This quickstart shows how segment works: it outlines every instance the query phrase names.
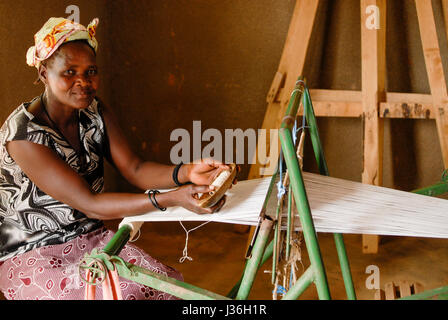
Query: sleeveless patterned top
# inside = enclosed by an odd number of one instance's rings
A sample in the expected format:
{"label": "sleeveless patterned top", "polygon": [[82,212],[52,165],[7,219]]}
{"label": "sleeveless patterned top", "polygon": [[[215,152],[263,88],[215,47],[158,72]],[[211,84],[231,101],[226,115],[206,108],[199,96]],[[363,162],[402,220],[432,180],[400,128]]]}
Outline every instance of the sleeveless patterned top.
{"label": "sleeveless patterned top", "polygon": [[11,113],[0,130],[0,261],[2,261],[41,246],[64,243],[82,234],[95,230],[104,224],[99,220],[87,218],[84,214],[67,205],[52,198],[37,187],[26,175],[10,156],[5,146],[8,141],[25,140],[38,144],[45,145],[53,151],[88,182],[93,192],[99,193],[103,191],[104,183],[104,173],[103,158],[108,150],[105,126],[101,112],[100,103],[95,99],[89,107],[79,111],[79,129],[80,139],[85,151],[84,156],[86,165],[82,166],[79,156],[64,137],[50,127],[40,122],[27,109],[29,105],[40,97],[36,97],[33,101],[22,104]]}

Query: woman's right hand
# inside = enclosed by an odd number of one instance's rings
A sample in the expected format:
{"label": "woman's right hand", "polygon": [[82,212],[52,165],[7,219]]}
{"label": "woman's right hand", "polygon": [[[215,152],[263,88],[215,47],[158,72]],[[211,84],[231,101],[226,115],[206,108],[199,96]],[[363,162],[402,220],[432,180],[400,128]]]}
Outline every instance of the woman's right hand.
{"label": "woman's right hand", "polygon": [[218,203],[213,206],[209,208],[203,208],[199,206],[199,199],[198,194],[203,193],[207,193],[214,190],[214,186],[200,185],[189,184],[181,187],[173,191],[171,191],[172,195],[172,200],[176,206],[180,206],[190,211],[194,212],[198,214],[211,214],[219,211],[225,203],[226,199],[225,195]]}

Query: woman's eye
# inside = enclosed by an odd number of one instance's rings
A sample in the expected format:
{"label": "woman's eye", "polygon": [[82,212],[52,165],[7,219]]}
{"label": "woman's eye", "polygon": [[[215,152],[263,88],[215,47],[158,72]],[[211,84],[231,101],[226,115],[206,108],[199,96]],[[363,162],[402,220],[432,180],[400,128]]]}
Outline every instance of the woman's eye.
{"label": "woman's eye", "polygon": [[65,73],[68,75],[74,75],[75,73],[75,71],[71,69],[67,70]]}
{"label": "woman's eye", "polygon": [[95,69],[91,69],[88,71],[88,75],[93,76],[97,74],[99,72]]}

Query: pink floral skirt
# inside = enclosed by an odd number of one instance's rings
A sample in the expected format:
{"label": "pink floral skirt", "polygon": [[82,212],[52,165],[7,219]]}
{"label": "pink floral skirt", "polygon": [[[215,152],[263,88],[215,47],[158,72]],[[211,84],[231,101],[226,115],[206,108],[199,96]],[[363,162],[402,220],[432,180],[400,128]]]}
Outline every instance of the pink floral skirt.
{"label": "pink floral skirt", "polygon": [[[81,300],[85,298],[85,283],[79,278],[78,267],[79,263],[86,253],[90,253],[94,248],[102,248],[107,244],[115,232],[102,228],[78,237],[64,244],[41,247],[14,257],[0,263],[0,288],[6,299],[15,300]],[[155,272],[183,281],[182,275],[174,269],[159,262],[134,245],[128,243],[122,250],[119,255],[125,261]],[[171,295],[120,277],[120,288],[124,300],[161,300],[178,299]],[[96,291],[96,299],[102,300],[102,285],[98,285]]]}

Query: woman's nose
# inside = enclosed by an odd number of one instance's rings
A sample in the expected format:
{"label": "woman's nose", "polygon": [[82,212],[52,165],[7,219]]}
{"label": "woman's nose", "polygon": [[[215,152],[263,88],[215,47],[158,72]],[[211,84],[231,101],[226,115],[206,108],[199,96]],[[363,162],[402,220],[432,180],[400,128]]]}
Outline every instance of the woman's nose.
{"label": "woman's nose", "polygon": [[75,83],[78,83],[83,86],[86,85],[90,85],[92,83],[90,78],[86,75],[80,74],[82,75],[78,75],[75,81],[77,82]]}

